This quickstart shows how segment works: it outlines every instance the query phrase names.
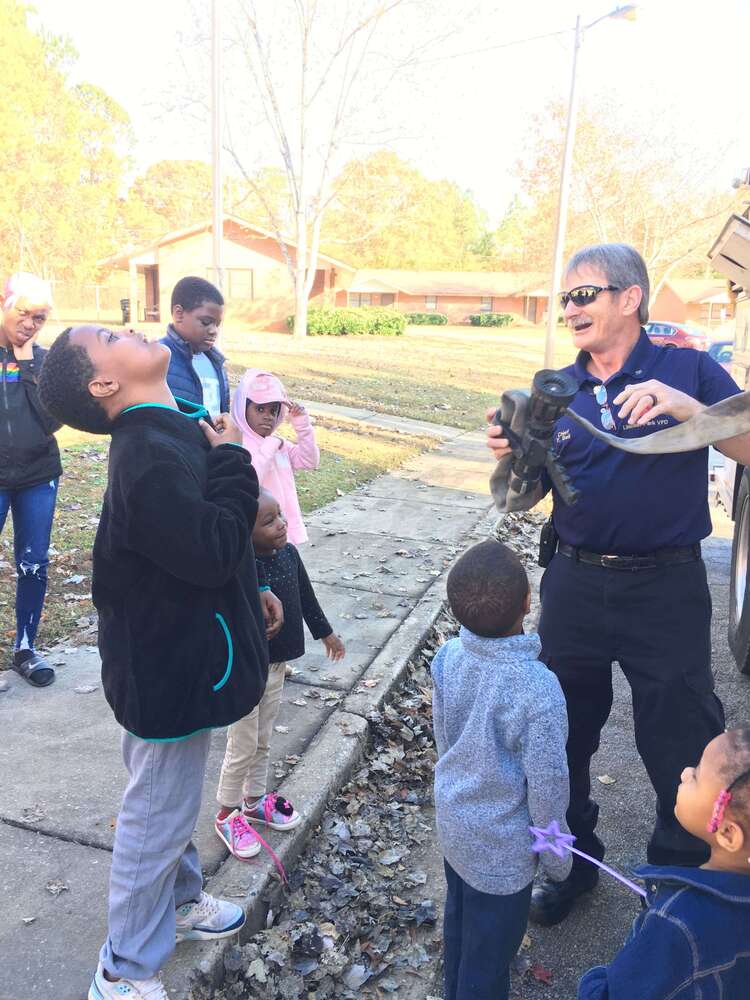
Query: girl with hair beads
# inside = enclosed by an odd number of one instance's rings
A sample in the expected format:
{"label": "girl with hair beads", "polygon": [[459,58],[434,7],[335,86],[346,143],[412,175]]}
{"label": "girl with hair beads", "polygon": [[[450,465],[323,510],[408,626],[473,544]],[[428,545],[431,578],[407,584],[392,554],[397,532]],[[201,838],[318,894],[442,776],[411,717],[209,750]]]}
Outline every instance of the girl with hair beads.
{"label": "girl with hair beads", "polygon": [[[287,523],[288,540],[296,546],[306,541],[308,537],[303,522],[294,479],[294,472],[299,469],[318,469],[320,456],[310,418],[304,406],[289,400],[282,382],[271,373],[258,369],[250,369],[245,374],[233,395],[231,409],[232,418],[243,432],[243,445],[250,453],[261,487],[271,492],[278,501]],[[298,438],[294,444],[274,433],[288,416]]]}
{"label": "girl with hair beads", "polygon": [[227,746],[216,797],[220,807],[215,819],[215,831],[232,854],[240,860],[252,859],[266,844],[250,824],[278,831],[291,831],[299,825],[301,818],[290,802],[275,792],[267,792],[267,776],[272,732],[281,704],[287,662],[302,657],[305,651],[304,622],[314,638],[322,641],[328,658],[335,663],[345,655],[344,643],[334,632],[318,602],[302,561],[294,545],[288,543],[286,522],[277,500],[267,490],[260,491],[258,516],[251,534],[257,566],[284,607],[284,623],[278,634],[268,642],[270,661],[267,684],[260,703],[250,714],[229,727],[227,735]]}
{"label": "girl with hair beads", "polygon": [[674,813],[683,828],[708,844],[712,854],[701,868],[643,866],[635,871],[645,882],[647,890],[646,907],[636,919],[629,939],[609,966],[598,966],[586,972],[579,985],[578,1000],[685,1000],[740,1000],[748,995],[750,976],[750,739],[750,728],[739,728],[720,734],[706,746],[698,766],[683,769]]}

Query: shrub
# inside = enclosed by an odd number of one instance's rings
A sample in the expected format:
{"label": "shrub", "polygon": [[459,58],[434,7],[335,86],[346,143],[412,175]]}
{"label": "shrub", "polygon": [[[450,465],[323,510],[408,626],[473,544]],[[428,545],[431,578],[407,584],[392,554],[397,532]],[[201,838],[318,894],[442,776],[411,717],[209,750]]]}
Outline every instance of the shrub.
{"label": "shrub", "polygon": [[418,312],[405,314],[408,323],[414,325],[446,325],[448,321],[447,315],[435,312]]}
{"label": "shrub", "polygon": [[[308,336],[331,336],[362,335],[395,336],[403,334],[406,326],[406,317],[396,310],[384,308],[353,308],[313,307],[308,310],[307,331]],[[287,325],[290,332],[294,332],[294,316],[288,316]]]}
{"label": "shrub", "polygon": [[511,314],[503,313],[482,313],[480,314],[473,314],[469,316],[469,320],[472,326],[489,327],[499,327],[511,325],[516,318]]}

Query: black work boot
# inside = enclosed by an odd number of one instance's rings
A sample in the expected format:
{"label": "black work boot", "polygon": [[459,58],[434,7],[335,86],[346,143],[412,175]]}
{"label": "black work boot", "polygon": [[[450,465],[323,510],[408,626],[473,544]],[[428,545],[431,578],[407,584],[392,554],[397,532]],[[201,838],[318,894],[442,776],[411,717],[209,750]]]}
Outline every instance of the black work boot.
{"label": "black work boot", "polygon": [[592,866],[574,866],[569,876],[562,882],[554,882],[546,876],[533,889],[529,915],[532,922],[541,926],[552,926],[564,920],[573,907],[576,899],[583,894],[592,891],[597,885],[599,878],[598,869]]}

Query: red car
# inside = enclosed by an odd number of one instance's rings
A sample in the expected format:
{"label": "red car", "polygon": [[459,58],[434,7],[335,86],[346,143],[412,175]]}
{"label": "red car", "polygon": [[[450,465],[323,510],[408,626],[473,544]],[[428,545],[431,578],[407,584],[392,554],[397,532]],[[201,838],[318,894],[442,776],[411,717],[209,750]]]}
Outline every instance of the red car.
{"label": "red car", "polygon": [[653,321],[645,324],[645,330],[652,342],[660,346],[688,347],[700,350],[707,350],[712,343],[711,338],[700,328],[689,323],[678,323],[658,321]]}

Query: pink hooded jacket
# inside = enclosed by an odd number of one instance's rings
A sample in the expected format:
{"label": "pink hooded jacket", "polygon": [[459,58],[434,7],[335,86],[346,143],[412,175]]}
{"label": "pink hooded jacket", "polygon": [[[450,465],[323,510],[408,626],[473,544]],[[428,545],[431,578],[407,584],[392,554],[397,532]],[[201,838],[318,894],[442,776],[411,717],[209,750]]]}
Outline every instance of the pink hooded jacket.
{"label": "pink hooded jacket", "polygon": [[289,418],[296,433],[296,445],[274,434],[263,438],[251,429],[246,418],[246,404],[248,399],[257,404],[281,402],[276,428],[286,418],[290,404],[284,387],[280,380],[271,373],[257,369],[249,369],[234,392],[231,404],[231,417],[243,432],[243,445],[250,453],[261,486],[276,497],[288,524],[288,540],[296,545],[306,541],[308,537],[303,522],[294,480],[294,469],[317,469],[320,457],[309,415]]}

